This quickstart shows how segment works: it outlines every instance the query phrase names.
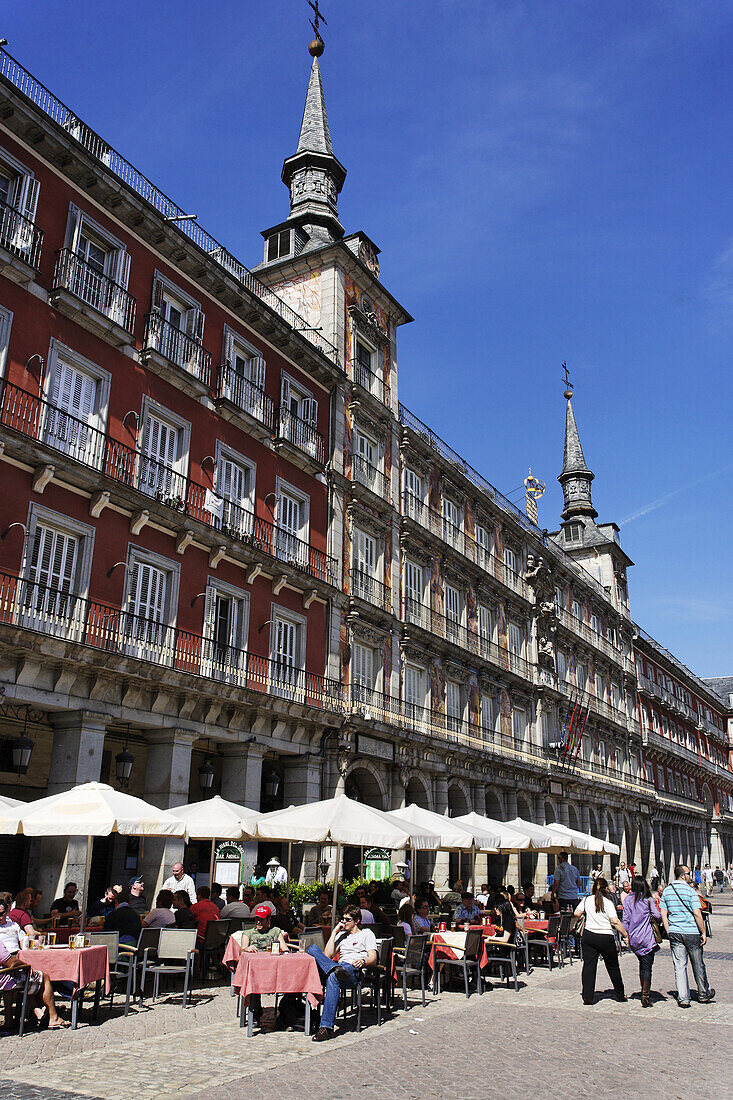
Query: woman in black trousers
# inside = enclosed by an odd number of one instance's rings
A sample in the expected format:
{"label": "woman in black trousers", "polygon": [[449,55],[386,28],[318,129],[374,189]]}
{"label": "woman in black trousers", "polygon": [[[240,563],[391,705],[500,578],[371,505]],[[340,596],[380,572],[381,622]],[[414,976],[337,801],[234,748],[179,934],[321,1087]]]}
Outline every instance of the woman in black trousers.
{"label": "woman in black trousers", "polygon": [[614,929],[618,931],[627,944],[630,937],[619,919],[615,906],[604,894],[608,885],[606,879],[600,876],[594,881],[592,894],[581,901],[575,910],[575,917],[585,916],[585,927],[581,939],[583,956],[582,979],[582,999],[584,1005],[593,1005],[598,960],[601,956],[613,985],[617,1001],[627,1001],[620,969]]}

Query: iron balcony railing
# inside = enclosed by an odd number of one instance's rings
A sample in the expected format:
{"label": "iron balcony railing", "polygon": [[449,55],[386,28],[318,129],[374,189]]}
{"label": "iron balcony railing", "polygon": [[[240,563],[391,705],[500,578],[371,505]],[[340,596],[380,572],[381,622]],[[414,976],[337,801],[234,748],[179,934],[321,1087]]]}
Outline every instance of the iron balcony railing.
{"label": "iron balcony railing", "polygon": [[386,388],[383,379],[379,377],[367,367],[357,361],[353,366],[354,381],[361,387],[375,397],[383,404],[386,402]]}
{"label": "iron balcony railing", "polygon": [[228,501],[180,472],[114,439],[100,430],[8,382],[1,382],[0,387],[0,425],[57,451],[87,468],[96,470],[118,483],[153,498],[165,507],[184,514],[277,560],[283,561],[332,586],[336,584],[336,561],[325,553],[234,502]]}
{"label": "iron balcony railing", "polygon": [[136,299],[123,287],[68,249],[63,249],[56,252],[56,261],[52,291],[59,289],[65,290],[89,305],[129,333],[133,334],[136,311]]}
{"label": "iron balcony railing", "polygon": [[352,480],[357,483],[367,488],[374,494],[382,499],[387,499],[387,484],[385,476],[379,469],[370,463],[362,455],[354,453],[352,457]]}
{"label": "iron balcony railing", "polygon": [[4,202],[0,202],[0,246],[20,259],[26,264],[35,269],[39,269],[44,232],[16,209]]}
{"label": "iron balcony railing", "polygon": [[366,601],[386,611],[391,611],[391,590],[384,584],[376,579],[367,572],[357,568],[351,570],[351,595]]}
{"label": "iron balcony railing", "polygon": [[655,748],[675,758],[684,760],[698,767],[702,767],[719,777],[727,777],[733,780],[733,771],[724,767],[715,761],[709,759],[701,753],[653,729],[646,727],[642,727],[642,741],[651,748]]}
{"label": "iron balcony railing", "polygon": [[621,664],[630,671],[633,671],[633,663],[630,655],[624,653],[620,648],[613,646],[610,641],[582,620],[560,605],[555,604],[555,609],[559,622],[568,630],[587,641],[595,648],[614,661]]}
{"label": "iron balcony railing", "polygon": [[305,320],[280,298],[276,293],[261,282],[196,221],[186,220],[187,212],[175,203],[89,127],[79,119],[51,92],[4,50],[0,50],[0,75],[72,137],[93,157],[159,213],[172,231],[184,235],[208,257],[261,301],[340,369],[339,351],[321,333],[310,328]]}
{"label": "iron balcony railing", "polygon": [[311,423],[300,418],[285,406],[281,406],[278,411],[278,422],[276,438],[283,439],[307,455],[320,465],[324,464],[325,445],[323,437]]}
{"label": "iron balcony railing", "polygon": [[145,617],[130,610],[119,608],[5,573],[0,573],[0,624],[10,625],[81,644],[108,653],[115,653],[188,674],[209,678],[246,690],[280,698],[331,711],[343,710],[342,684],[292,666],[286,661],[269,659],[205,636]]}
{"label": "iron balcony railing", "polygon": [[430,508],[414,494],[402,491],[402,514],[433,534],[454,550],[516,593],[526,598],[526,586],[523,578],[517,573],[440,513]]}
{"label": "iron balcony railing", "polygon": [[518,675],[531,683],[534,679],[534,665],[516,652],[498,645],[463,626],[453,618],[433,611],[422,602],[406,596],[404,602],[405,612],[404,617],[405,621],[433,634],[495,666]]}
{"label": "iron balcony railing", "polygon": [[263,390],[234,369],[229,363],[225,362],[219,368],[217,374],[217,397],[228,401],[264,425],[272,432],[274,421],[274,404],[270,396]]}
{"label": "iron balcony railing", "polygon": [[211,365],[211,355],[200,343],[186,333],[164,320],[160,314],[155,312],[147,315],[145,319],[145,328],[142,353],[154,351],[170,362],[188,372],[206,386],[210,385]]}

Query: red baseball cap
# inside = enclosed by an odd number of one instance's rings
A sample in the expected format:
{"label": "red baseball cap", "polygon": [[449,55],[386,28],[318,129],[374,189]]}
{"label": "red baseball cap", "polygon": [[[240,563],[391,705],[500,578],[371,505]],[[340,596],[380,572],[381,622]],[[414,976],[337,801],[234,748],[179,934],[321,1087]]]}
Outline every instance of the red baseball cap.
{"label": "red baseball cap", "polygon": [[264,919],[271,919],[272,913],[268,906],[260,905],[255,908],[253,914],[255,918]]}

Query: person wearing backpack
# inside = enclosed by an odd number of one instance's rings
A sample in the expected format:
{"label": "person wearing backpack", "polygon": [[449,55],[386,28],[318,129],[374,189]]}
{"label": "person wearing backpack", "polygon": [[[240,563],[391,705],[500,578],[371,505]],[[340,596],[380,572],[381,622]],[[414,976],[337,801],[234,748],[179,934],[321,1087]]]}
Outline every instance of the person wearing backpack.
{"label": "person wearing backpack", "polygon": [[573,912],[575,916],[585,920],[581,939],[583,960],[582,975],[582,1000],[584,1005],[593,1005],[598,959],[602,957],[615,991],[616,1001],[627,1001],[620,969],[614,930],[618,931],[628,945],[629,935],[619,920],[615,905],[604,895],[609,885],[603,876],[598,876],[594,882],[592,894],[582,899]]}
{"label": "person wearing backpack", "polygon": [[720,867],[716,866],[714,873],[715,882],[718,887],[719,893],[723,893],[724,889],[724,883],[725,877],[723,872]]}
{"label": "person wearing backpack", "polygon": [[691,963],[698,990],[698,1003],[708,1004],[715,998],[715,990],[709,986],[703,954],[706,937],[700,898],[688,881],[692,874],[686,865],[677,865],[675,869],[675,882],[669,884],[663,892],[660,906],[663,923],[669,937],[673,960],[678,997],[678,1007],[690,1008],[690,992],[687,968],[688,957]]}
{"label": "person wearing backpack", "polygon": [[646,1008],[652,1006],[650,997],[654,956],[659,949],[661,913],[645,880],[640,876],[635,876],[631,884],[631,892],[624,897],[622,921],[629,935],[629,946],[639,960],[639,972],[641,988],[641,1005]]}

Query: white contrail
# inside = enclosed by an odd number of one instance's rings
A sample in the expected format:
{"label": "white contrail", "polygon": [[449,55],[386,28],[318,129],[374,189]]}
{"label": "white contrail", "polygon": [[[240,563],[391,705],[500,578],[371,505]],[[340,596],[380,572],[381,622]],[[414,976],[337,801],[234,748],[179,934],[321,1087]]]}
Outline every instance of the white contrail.
{"label": "white contrail", "polygon": [[729,464],[693,482],[683,485],[656,499],[640,509],[621,520],[619,526],[623,527],[635,520],[642,517],[664,505],[671,499],[681,493],[706,482],[733,468],[733,464]]}

